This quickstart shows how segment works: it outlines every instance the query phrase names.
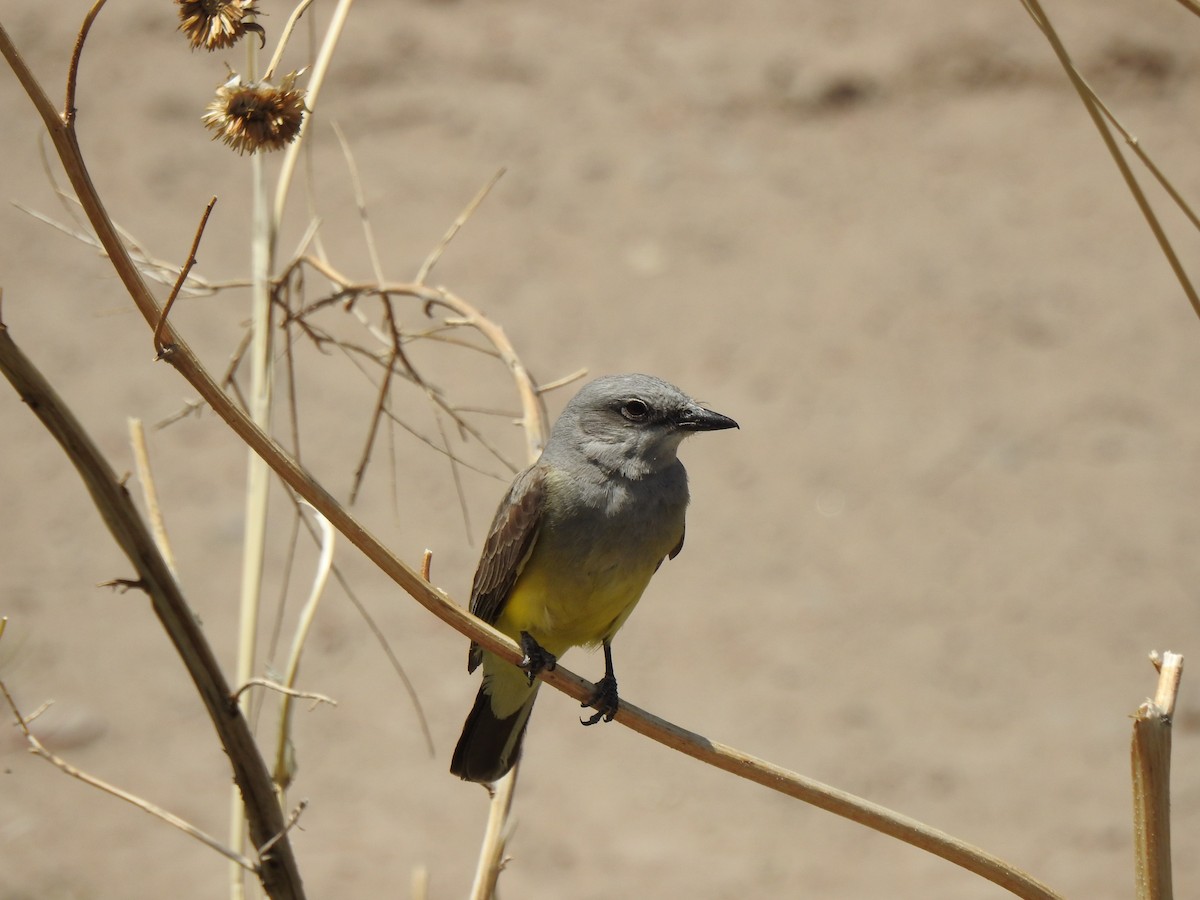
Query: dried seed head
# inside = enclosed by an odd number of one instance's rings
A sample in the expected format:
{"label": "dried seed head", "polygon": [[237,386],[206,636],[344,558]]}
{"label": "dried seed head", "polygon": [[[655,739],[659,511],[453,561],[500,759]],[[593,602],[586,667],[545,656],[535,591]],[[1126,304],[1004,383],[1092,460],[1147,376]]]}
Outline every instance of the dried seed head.
{"label": "dried seed head", "polygon": [[246,22],[244,17],[258,14],[255,0],[177,0],[181,23],[178,29],[187,35],[193,49],[203,46],[210,51],[231,47],[249,31],[257,34],[265,46],[265,33],[262,27],[252,22]]}
{"label": "dried seed head", "polygon": [[275,151],[290,143],[299,133],[305,111],[304,91],[293,89],[298,73],[293,72],[283,78],[277,88],[267,82],[247,83],[236,73],[217,90],[215,98],[208,106],[202,120],[205,126],[215,132],[213,140],[219,139],[241,154],[262,150]]}

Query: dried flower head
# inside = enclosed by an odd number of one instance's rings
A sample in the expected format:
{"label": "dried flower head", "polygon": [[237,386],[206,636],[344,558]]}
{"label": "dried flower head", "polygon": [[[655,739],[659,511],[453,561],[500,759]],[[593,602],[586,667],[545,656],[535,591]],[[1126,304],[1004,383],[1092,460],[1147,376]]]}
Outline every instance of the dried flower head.
{"label": "dried flower head", "polygon": [[247,32],[256,33],[265,47],[265,33],[261,25],[245,21],[246,16],[259,15],[255,0],[177,0],[181,23],[178,29],[187,35],[193,49],[203,46],[209,51],[231,47]]}
{"label": "dried flower head", "polygon": [[220,139],[240,154],[262,150],[278,150],[292,141],[298,135],[305,111],[304,91],[293,89],[298,73],[294,72],[284,77],[277,88],[267,82],[247,83],[236,73],[217,90],[215,98],[208,106],[202,120],[205,126],[215,132],[213,140]]}

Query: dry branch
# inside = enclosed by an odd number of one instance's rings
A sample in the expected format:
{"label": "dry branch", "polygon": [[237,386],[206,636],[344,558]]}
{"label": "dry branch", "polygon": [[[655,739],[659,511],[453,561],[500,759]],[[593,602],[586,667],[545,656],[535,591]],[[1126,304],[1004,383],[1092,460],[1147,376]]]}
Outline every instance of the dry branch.
{"label": "dry branch", "polygon": [[1172,880],[1170,826],[1170,772],[1173,716],[1183,668],[1183,656],[1168,651],[1161,654],[1152,653],[1150,658],[1160,673],[1155,696],[1142,704],[1135,712],[1131,748],[1131,757],[1134,798],[1135,874],[1138,900],[1171,900],[1173,895]]}
{"label": "dry branch", "polygon": [[192,824],[146,800],[79,769],[47,749],[28,727],[45,707],[41,707],[28,717],[22,716],[4,682],[0,679],[0,691],[25,738],[31,753],[49,762],[65,774],[101,791],[122,800],[163,821],[221,854],[241,868],[254,872],[258,870],[253,861],[222,844],[214,838]]}
{"label": "dry branch", "polygon": [[153,538],[141,520],[124,485],[109,466],[83,428],[35,366],[14,343],[6,326],[0,321],[0,368],[23,400],[57,440],[79,472],[109,530],[138,573],[137,586],[146,591],[157,614],[195,684],[231,762],[235,780],[245,803],[256,847],[278,840],[270,854],[262,858],[256,869],[269,896],[278,900],[302,900],[304,893],[289,841],[276,839],[286,830],[266,766],[248,727],[235,702],[214,655]]}
{"label": "dry branch", "polygon": [[[717,767],[918,846],[990,880],[1021,897],[1049,900],[1058,896],[1041,883],[1003,861],[925,825],[673,725],[624,701],[615,720],[657,741]],[[372,562],[433,614],[503,659],[516,664],[523,654],[515,643],[456,604],[392,554],[344,510],[281,446],[252,422],[219,387],[172,326],[166,326],[164,356],[244,442],[270,465],[281,479],[319,511]],[[81,203],[124,286],[152,329],[161,320],[161,311],[112,224],[90,180],[71,125],[56,113],[5,32],[0,28],[0,49],[39,111]],[[448,293],[418,285],[412,293],[425,298],[428,306],[443,306],[454,311],[496,345],[518,386],[526,420],[544,416],[537,389],[515,354],[506,355],[502,329]],[[561,667],[542,676],[546,682],[582,702],[595,695],[595,686]],[[264,883],[280,892],[277,896],[299,896],[299,879],[282,885],[264,872]],[[284,832],[282,827],[260,837],[262,822],[251,822],[252,833],[260,846]],[[288,843],[282,839],[270,859],[279,863]],[[284,880],[293,870],[280,871],[277,865],[269,873]],[[227,718],[244,726],[243,720],[230,711]],[[180,653],[193,654],[197,651],[185,643]],[[284,825],[276,807],[272,821]]]}
{"label": "dry branch", "polygon": [[1165,231],[1107,125],[1101,106],[1076,68],[1060,38],[1046,14],[1039,0],[1021,0],[1028,13],[1046,38],[1084,105],[1129,190],[1196,314],[1200,317],[1200,298]]}

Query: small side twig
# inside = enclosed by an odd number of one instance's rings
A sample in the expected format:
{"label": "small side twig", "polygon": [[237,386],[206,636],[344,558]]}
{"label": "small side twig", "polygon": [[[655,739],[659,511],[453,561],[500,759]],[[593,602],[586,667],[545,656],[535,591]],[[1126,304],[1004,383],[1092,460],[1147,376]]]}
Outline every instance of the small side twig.
{"label": "small side twig", "polygon": [[[144,590],[194,683],[232,765],[234,777],[251,821],[251,831],[262,842],[284,830],[284,823],[265,764],[245,719],[228,705],[229,690],[222,671],[192,611],[149,532],[138,515],[127,491],[83,428],[35,366],[18,348],[5,325],[0,321],[0,371],[63,448],[75,466],[113,538],[139,574],[137,580],[119,579],[112,583]],[[289,842],[283,841],[268,860],[253,868],[269,896],[277,900],[303,900],[304,890]]]}
{"label": "small side twig", "polygon": [[1099,105],[1093,98],[1089,88],[1076,68],[1056,31],[1038,0],[1021,0],[1024,7],[1048,41],[1086,109],[1153,235],[1196,314],[1200,317],[1200,298],[1163,227],[1108,127]]}
{"label": "small side twig", "polygon": [[255,677],[239,687],[230,697],[230,702],[234,704],[239,702],[242,694],[254,686],[259,686],[295,698],[313,700],[313,708],[323,703],[333,706],[338,705],[336,700],[326,695],[318,693],[298,690],[263,677]]}
{"label": "small side twig", "polygon": [[218,198],[214,196],[207,205],[197,228],[187,259],[181,269],[178,277],[166,301],[163,306],[153,333],[153,344],[157,356],[161,358],[166,349],[163,339],[169,313],[185,282],[191,270],[197,262],[196,254],[208,220]]}
{"label": "small side twig", "polygon": [[256,850],[261,858],[267,858],[271,850],[276,844],[280,840],[298,823],[299,819],[307,807],[308,801],[303,799],[290,814],[283,830],[279,833],[271,838]]}
{"label": "small side twig", "polygon": [[70,61],[67,75],[64,106],[61,116],[62,122],[68,126],[73,125],[76,116],[75,99],[79,66],[83,47],[91,27],[107,0],[96,0],[85,17],[77,36]]}
{"label": "small side twig", "polygon": [[0,680],[0,692],[3,696],[32,753],[49,762],[65,774],[101,791],[124,801],[161,820],[214,850],[250,872],[257,873],[259,868],[252,860],[234,851],[192,824],[146,800],[75,767],[47,749],[31,731],[29,725],[40,712],[41,708],[28,718],[23,717],[3,680]]}
{"label": "small side twig", "polygon": [[320,601],[324,593],[332,567],[334,550],[336,543],[336,532],[326,518],[312,508],[310,504],[302,502],[302,506],[314,512],[320,534],[320,554],[309,596],[303,608],[297,625],[285,670],[283,685],[286,689],[281,706],[273,778],[280,790],[286,790],[291,781],[294,769],[289,751],[291,744],[291,693],[298,675],[301,658]]}
{"label": "small side twig", "polygon": [[314,0],[302,0],[293,10],[288,19],[280,36],[278,43],[270,61],[262,77],[262,81],[271,81],[296,25],[301,17],[311,5]]}
{"label": "small side twig", "polygon": [[415,279],[416,284],[425,284],[430,273],[450,243],[507,170],[502,166],[479,191],[451,225],[438,243],[426,258],[419,270]]}
{"label": "small side twig", "polygon": [[129,418],[128,423],[136,470],[143,490],[143,496],[155,542],[172,572],[177,573],[176,562],[165,525],[150,464],[149,454],[142,422],[139,418]]}

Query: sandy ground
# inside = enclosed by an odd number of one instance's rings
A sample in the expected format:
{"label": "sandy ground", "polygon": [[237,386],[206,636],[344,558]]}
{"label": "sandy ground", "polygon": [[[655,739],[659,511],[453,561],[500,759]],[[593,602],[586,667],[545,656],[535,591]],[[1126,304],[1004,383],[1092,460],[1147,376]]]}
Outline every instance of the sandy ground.
{"label": "sandy ground", "polygon": [[[1152,647],[1199,655],[1200,326],[1049,49],[1018,3],[638,2],[363,2],[355,8],[319,108],[313,145],[314,203],[330,259],[357,278],[372,272],[331,119],[353,146],[387,277],[408,279],[470,197],[502,165],[508,173],[443,258],[435,277],[494,316],[542,381],[574,372],[650,371],[676,382],[743,426],[684,446],[694,489],[686,553],[663,569],[615,647],[623,695],[673,721],[951,831],[1021,865],[1072,899],[1133,896],[1127,717],[1153,688]],[[580,729],[574,703],[546,690],[531,727],[503,893],[506,897],[1003,897],[1005,892],[931,856],[671,753],[617,726]],[[143,598],[94,586],[129,574],[64,457],[10,390],[0,390],[0,612],[9,618],[0,671],[26,712],[54,698],[38,729],[69,761],[223,835],[230,774],[200,705]],[[447,775],[448,756],[476,686],[464,670],[465,643],[342,547],[338,563],[403,662],[427,715],[436,751],[429,755],[413,707],[364,622],[338,588],[323,602],[301,683],[340,702],[299,716],[295,799],[311,801],[294,843],[311,897],[406,897],[420,867],[435,898],[465,895],[486,811],[484,792]],[[240,52],[191,54],[174,31],[172,5],[110,0],[83,55],[80,138],[110,212],[158,258],[180,261],[207,198],[220,196],[196,273],[215,281],[245,274],[249,165],[205,136],[197,115]],[[153,362],[149,334],[97,254],[6,203],[0,211],[3,320],[74,407],[119,471],[132,468],[125,418],[162,421],[193,396],[173,370]],[[224,897],[225,861],[166,826],[51,769],[7,729],[0,739],[0,898]],[[1049,9],[1084,71],[1188,197],[1197,196],[1198,20],[1176,3],[1055,1]],[[245,452],[212,415],[151,432],[152,451],[183,584],[223,662],[233,665]],[[467,526],[445,460],[399,429],[377,454],[356,514],[409,562],[434,549],[434,580],[462,601],[506,470],[472,443],[457,449],[492,475],[463,471]],[[376,391],[346,358],[297,345],[305,463],[340,496],[347,495]],[[1175,730],[1174,809],[1178,897],[1200,892],[1200,701],[1187,675]],[[65,220],[39,161],[39,123],[8,72],[0,78],[0,195]],[[0,18],[56,99],[83,3],[0,3]],[[516,408],[501,367],[462,350],[425,344],[413,358],[458,403]],[[248,315],[243,293],[186,300],[174,320],[214,369],[223,370]],[[286,564],[288,505],[277,492],[267,595],[279,597]],[[436,440],[437,422],[416,390],[396,405],[413,429]],[[305,592],[313,553],[304,546],[286,596],[285,637]],[[472,419],[517,462],[522,438],[502,417]],[[291,249],[308,224],[308,200],[297,190],[281,245]],[[1167,211],[1186,265],[1200,272],[1193,232]],[[595,677],[601,659],[577,653],[566,664]],[[288,6],[263,0],[273,38]],[[427,327],[418,307],[402,306],[407,328]],[[269,740],[275,706],[268,702],[258,730]],[[312,60],[299,40],[291,65]]]}

